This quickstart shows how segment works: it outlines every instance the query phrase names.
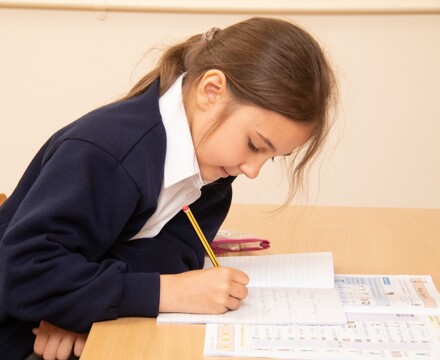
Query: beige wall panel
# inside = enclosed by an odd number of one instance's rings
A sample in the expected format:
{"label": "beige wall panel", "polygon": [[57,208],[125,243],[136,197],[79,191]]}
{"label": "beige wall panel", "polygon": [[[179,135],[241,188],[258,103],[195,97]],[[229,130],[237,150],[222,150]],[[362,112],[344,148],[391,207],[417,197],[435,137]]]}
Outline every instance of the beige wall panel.
{"label": "beige wall panel", "polygon": [[[314,34],[329,53],[339,78],[341,99],[337,117],[329,142],[307,178],[308,195],[298,197],[298,202],[321,205],[440,208],[440,14],[360,15],[311,14],[287,16]],[[54,131],[94,108],[116,99],[131,87],[143,72],[147,70],[157,53],[152,53],[146,60],[139,62],[150,47],[161,46],[215,26],[223,27],[249,16],[242,14],[195,14],[12,9],[0,8],[0,164],[1,168],[0,191],[10,194],[35,152]],[[282,203],[287,188],[279,163],[266,165],[257,180],[238,179],[234,187],[234,203]]]}

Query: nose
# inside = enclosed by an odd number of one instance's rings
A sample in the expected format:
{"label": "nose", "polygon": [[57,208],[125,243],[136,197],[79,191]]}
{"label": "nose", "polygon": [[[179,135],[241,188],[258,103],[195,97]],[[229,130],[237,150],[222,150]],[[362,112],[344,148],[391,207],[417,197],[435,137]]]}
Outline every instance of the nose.
{"label": "nose", "polygon": [[265,162],[265,161],[254,159],[251,161],[249,161],[241,165],[240,169],[245,176],[250,179],[254,179],[258,176],[261,169]]}

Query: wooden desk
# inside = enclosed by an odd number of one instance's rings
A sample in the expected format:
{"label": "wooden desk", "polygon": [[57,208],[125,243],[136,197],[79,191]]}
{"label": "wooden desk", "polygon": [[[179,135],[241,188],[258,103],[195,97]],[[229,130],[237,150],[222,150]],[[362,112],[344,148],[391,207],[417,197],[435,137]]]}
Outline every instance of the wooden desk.
{"label": "wooden desk", "polygon": [[[279,213],[270,213],[276,207],[266,206],[234,205],[223,227],[227,229],[246,230],[271,240],[271,249],[264,252],[264,254],[331,251],[334,255],[335,273],[384,274],[409,274],[432,275],[435,284],[440,290],[440,209],[378,209],[368,208],[290,207]],[[116,320],[94,324],[85,347],[81,360],[119,359],[142,360],[199,360],[203,358],[204,325],[157,325],[155,319],[137,318],[124,318]]]}

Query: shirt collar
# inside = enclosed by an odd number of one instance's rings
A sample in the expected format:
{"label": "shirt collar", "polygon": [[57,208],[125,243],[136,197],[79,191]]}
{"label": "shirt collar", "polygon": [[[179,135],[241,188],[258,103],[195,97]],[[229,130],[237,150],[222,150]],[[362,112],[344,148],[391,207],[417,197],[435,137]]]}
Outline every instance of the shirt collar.
{"label": "shirt collar", "polygon": [[165,93],[159,98],[159,107],[167,137],[167,142],[164,173],[164,188],[169,187],[184,179],[194,176],[200,187],[203,185],[192,139],[182,97],[182,85],[183,75],[181,75]]}

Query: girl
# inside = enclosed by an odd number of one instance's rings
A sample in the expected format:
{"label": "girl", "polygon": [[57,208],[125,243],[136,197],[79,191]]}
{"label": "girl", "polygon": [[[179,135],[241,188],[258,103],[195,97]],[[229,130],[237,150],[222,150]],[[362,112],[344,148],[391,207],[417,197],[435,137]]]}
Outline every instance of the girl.
{"label": "girl", "polygon": [[35,351],[47,359],[66,358],[73,349],[78,357],[85,340],[85,336],[93,322],[128,316],[157,316],[158,312],[220,313],[237,308],[247,294],[248,276],[238,270],[220,267],[203,271],[204,249],[181,207],[189,203],[208,239],[212,240],[228,212],[232,196],[231,183],[239,175],[255,178],[266,161],[277,156],[290,156],[303,149],[304,155],[291,166],[292,190],[300,178],[306,165],[318,151],[328,131],[328,113],[334,94],[334,79],[330,67],[317,42],[307,33],[289,22],[270,18],[253,18],[221,30],[215,27],[203,35],[196,35],[166,51],[156,68],[139,81],[125,98],[88,114],[55,133],[36,155],[13,193],[0,210],[0,351],[2,358],[21,359],[31,353],[36,334]]}

